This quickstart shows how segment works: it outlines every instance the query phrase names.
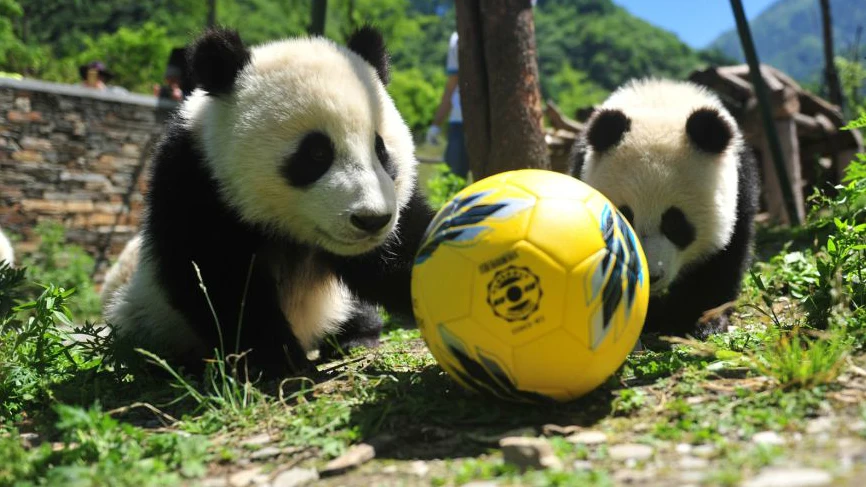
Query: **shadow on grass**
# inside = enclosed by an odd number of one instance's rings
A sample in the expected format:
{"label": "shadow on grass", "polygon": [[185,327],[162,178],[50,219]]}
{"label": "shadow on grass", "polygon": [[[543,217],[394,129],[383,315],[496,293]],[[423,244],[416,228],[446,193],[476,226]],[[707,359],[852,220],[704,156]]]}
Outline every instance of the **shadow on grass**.
{"label": "shadow on grass", "polygon": [[439,366],[432,365],[415,372],[399,372],[375,370],[365,370],[368,375],[389,375],[395,379],[378,391],[378,398],[360,405],[351,413],[350,424],[357,426],[363,439],[368,440],[386,437],[390,438],[377,453],[377,458],[404,459],[429,459],[477,456],[496,446],[499,438],[514,430],[532,428],[539,432],[544,424],[578,425],[591,426],[610,413],[613,397],[609,390],[602,388],[585,397],[567,404],[539,405],[510,403],[491,396],[474,395],[464,390],[446,375]]}

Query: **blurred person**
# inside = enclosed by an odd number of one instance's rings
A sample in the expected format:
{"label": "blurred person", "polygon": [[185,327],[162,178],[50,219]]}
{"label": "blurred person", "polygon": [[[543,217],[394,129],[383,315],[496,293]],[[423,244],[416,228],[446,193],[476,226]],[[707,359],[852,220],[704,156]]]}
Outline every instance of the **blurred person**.
{"label": "blurred person", "polygon": [[469,165],[468,154],[466,149],[460,95],[458,83],[458,32],[453,32],[450,38],[446,64],[447,79],[444,91],[439,105],[426,135],[426,139],[429,144],[437,145],[440,133],[440,126],[448,115],[447,143],[444,154],[444,160],[454,174],[466,180],[469,172]]}

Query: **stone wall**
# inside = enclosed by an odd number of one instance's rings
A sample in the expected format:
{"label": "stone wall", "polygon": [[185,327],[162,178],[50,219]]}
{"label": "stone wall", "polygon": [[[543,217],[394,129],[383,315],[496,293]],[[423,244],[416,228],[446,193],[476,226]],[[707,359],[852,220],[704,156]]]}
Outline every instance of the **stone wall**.
{"label": "stone wall", "polygon": [[16,235],[21,239],[14,243],[17,257],[35,249],[39,242],[33,231],[37,223],[46,219],[60,221],[66,226],[68,239],[86,249],[96,259],[95,280],[99,282],[108,265],[137,230],[146,186],[147,163],[153,146],[162,131],[165,120],[176,106],[175,102],[137,94],[104,92],[77,86],[37,81],[0,78],[0,227],[8,234]]}

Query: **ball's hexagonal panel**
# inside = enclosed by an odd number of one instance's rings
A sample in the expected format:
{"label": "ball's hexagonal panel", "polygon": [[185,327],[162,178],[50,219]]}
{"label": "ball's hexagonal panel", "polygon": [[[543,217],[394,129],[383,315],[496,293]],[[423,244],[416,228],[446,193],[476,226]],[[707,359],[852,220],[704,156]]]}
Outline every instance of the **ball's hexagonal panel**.
{"label": "ball's hexagonal panel", "polygon": [[475,277],[477,284],[473,287],[472,308],[472,318],[505,343],[512,345],[527,343],[561,326],[565,307],[564,300],[567,271],[539,249],[528,242],[523,241],[514,245],[504,258],[487,267],[480,267]]}
{"label": "ball's hexagonal panel", "polygon": [[428,327],[423,336],[437,363],[463,386],[476,391],[486,389],[496,393],[498,388],[507,388],[515,382],[513,374],[512,348],[496,338],[482,326],[470,319],[462,319],[444,323],[440,323],[433,327]]}
{"label": "ball's hexagonal panel", "polygon": [[553,198],[583,200],[595,190],[582,181],[567,175],[551,171],[534,169],[524,169],[514,173],[509,180],[510,184],[518,186],[540,198]]}
{"label": "ball's hexagonal panel", "polygon": [[475,265],[470,261],[462,256],[459,249],[443,246],[437,250],[427,261],[420,265],[415,265],[413,269],[412,284],[413,299],[421,302],[421,308],[426,315],[423,319],[430,324],[448,321],[468,316],[471,308]]}
{"label": "ball's hexagonal panel", "polygon": [[538,201],[535,206],[526,239],[558,262],[566,268],[571,268],[604,247],[605,243],[598,224],[582,201],[570,199],[546,198]]}
{"label": "ball's hexagonal panel", "polygon": [[556,330],[532,342],[513,348],[515,374],[519,379],[519,385],[523,388],[534,390],[556,389],[567,390],[573,398],[591,391],[601,384],[622,365],[630,349],[623,352],[615,347],[595,352],[589,350],[563,330]]}

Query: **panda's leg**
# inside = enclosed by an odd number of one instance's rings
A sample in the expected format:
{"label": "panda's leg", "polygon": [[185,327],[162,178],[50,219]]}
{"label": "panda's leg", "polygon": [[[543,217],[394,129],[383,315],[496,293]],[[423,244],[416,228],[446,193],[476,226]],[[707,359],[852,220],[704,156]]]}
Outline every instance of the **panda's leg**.
{"label": "panda's leg", "polygon": [[362,301],[357,301],[352,314],[342,325],[339,332],[325,339],[320,348],[320,357],[324,360],[331,360],[348,353],[351,348],[358,347],[375,348],[379,346],[381,332],[384,324],[376,305]]}

